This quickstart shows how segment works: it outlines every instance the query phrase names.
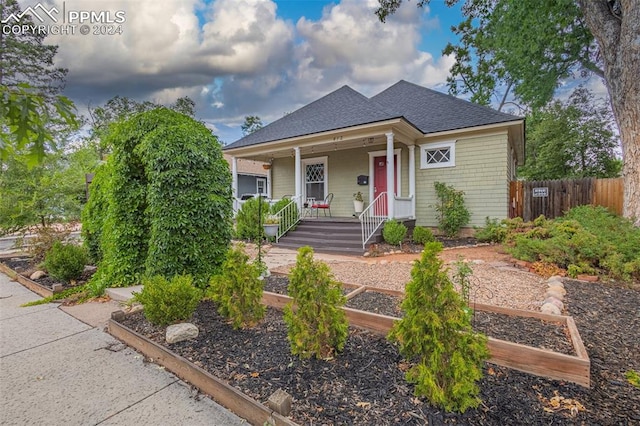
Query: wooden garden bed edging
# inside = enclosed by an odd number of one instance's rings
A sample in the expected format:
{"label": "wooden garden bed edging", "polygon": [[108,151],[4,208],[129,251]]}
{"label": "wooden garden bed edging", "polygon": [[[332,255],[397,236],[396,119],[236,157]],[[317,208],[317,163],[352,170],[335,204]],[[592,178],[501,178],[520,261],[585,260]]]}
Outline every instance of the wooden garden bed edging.
{"label": "wooden garden bed edging", "polygon": [[2,272],[9,276],[12,280],[16,281],[30,290],[34,292],[40,296],[44,298],[50,297],[57,293],[61,292],[63,289],[61,285],[53,290],[50,289],[32,280],[21,275],[15,271],[4,264],[0,262],[0,272]]}
{"label": "wooden garden bed edging", "polygon": [[[488,346],[491,356],[489,362],[535,375],[547,377],[558,380],[565,380],[590,388],[590,361],[572,317],[547,314],[532,311],[520,310],[477,303],[472,306],[475,310],[498,313],[514,316],[532,317],[547,321],[566,325],[569,331],[572,344],[577,356],[568,355],[493,338],[488,336]],[[343,307],[350,325],[365,328],[378,333],[386,335],[399,318]],[[267,292],[263,292],[263,304],[280,309],[293,300],[289,296]]]}
{"label": "wooden garden bed edging", "polygon": [[277,426],[298,426],[295,422],[277,413],[250,397],[168,349],[150,340],[118,322],[113,318],[121,318],[125,316],[124,312],[118,311],[113,313],[108,323],[108,330],[111,335],[140,352],[154,362],[160,364],[177,376],[193,385],[203,392],[212,397],[215,401],[246,420],[251,424],[261,426],[265,424]]}

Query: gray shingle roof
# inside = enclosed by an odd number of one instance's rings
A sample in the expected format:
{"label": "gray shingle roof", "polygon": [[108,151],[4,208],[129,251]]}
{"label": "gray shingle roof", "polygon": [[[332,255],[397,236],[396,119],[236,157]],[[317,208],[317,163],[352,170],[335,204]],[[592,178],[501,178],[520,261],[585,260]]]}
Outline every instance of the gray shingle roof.
{"label": "gray shingle roof", "polygon": [[521,118],[503,113],[416,85],[402,80],[372,98],[368,98],[348,86],[343,87],[283,117],[225,147],[225,149],[239,148],[278,140],[345,128],[403,117],[425,134],[447,130],[452,130],[517,120]]}
{"label": "gray shingle roof", "polygon": [[453,130],[518,120],[520,117],[500,112],[491,108],[469,102],[443,93],[402,80],[370,99],[380,104],[391,110],[397,111],[408,121],[425,134],[449,130]]}

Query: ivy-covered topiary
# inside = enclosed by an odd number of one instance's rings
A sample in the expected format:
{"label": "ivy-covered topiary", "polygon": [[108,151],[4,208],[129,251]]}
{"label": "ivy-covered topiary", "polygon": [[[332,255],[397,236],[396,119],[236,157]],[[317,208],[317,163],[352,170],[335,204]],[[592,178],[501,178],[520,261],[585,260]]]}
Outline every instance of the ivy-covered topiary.
{"label": "ivy-covered topiary", "polygon": [[228,165],[224,159],[219,142],[205,126],[187,117],[169,110],[164,109],[145,113],[163,124],[144,136],[136,150],[145,166],[147,181],[147,214],[150,230],[145,269],[146,275],[161,275],[167,277],[182,274],[192,275],[196,286],[205,289],[210,277],[219,272],[230,243],[232,224],[232,201],[231,176]]}
{"label": "ivy-covered topiary", "polygon": [[158,325],[166,325],[189,319],[197,307],[202,295],[201,291],[193,285],[193,280],[191,276],[187,275],[182,276],[178,275],[169,280],[161,276],[156,276],[144,279],[144,285],[141,293],[136,293],[134,298],[144,306],[144,316],[152,323]]}
{"label": "ivy-covered topiary", "polygon": [[51,249],[46,253],[44,264],[45,268],[52,277],[63,281],[68,282],[79,278],[83,272],[87,259],[84,248],[73,244],[65,244],[58,241],[53,244]]}
{"label": "ivy-covered topiary", "polygon": [[[106,186],[106,216],[99,234],[102,259],[91,283],[97,289],[108,286],[126,286],[140,283],[143,276],[161,275],[167,277],[182,274],[191,274],[198,286],[206,287],[210,276],[219,271],[231,238],[232,203],[231,174],[222,154],[219,142],[204,125],[182,114],[163,107],[136,115],[127,121],[113,126],[104,142],[114,148],[109,160],[110,178]],[[93,191],[89,200],[101,193]],[[90,228],[98,222],[92,223],[88,215]]]}
{"label": "ivy-covered topiary", "polygon": [[218,304],[218,312],[223,316],[230,319],[232,325],[235,329],[253,326],[263,318],[265,311],[265,306],[261,303],[263,292],[263,282],[259,278],[261,272],[259,266],[249,262],[249,257],[244,251],[244,246],[240,245],[236,248],[229,250],[227,258],[222,267],[222,273],[211,278],[208,296]]}
{"label": "ivy-covered topiary", "polygon": [[389,334],[389,339],[398,343],[401,354],[407,359],[416,363],[406,373],[407,380],[415,385],[415,395],[424,396],[434,405],[441,407],[448,411],[458,411],[463,412],[472,407],[477,407],[480,402],[477,382],[482,376],[482,363],[489,355],[486,336],[474,333],[471,327],[471,316],[466,304],[454,288],[446,273],[442,268],[443,262],[436,256],[442,249],[442,244],[435,242],[426,244],[420,261],[415,263],[411,274],[412,278],[406,287],[406,295],[401,307],[406,315],[395,324]]}
{"label": "ivy-covered topiary", "polygon": [[89,188],[90,196],[81,214],[82,226],[81,233],[84,247],[86,248],[89,258],[94,264],[98,264],[102,259],[102,250],[101,245],[103,229],[109,204],[109,186],[111,178],[111,171],[108,162],[98,167]]}
{"label": "ivy-covered topiary", "polygon": [[340,284],[333,278],[327,265],[313,260],[313,250],[308,246],[299,248],[295,267],[290,271],[288,293],[294,300],[284,308],[284,319],[287,325],[290,344],[292,353],[303,358],[314,356],[319,359],[329,357],[336,351],[341,351],[344,347],[348,334],[348,323],[344,311],[340,308],[346,303],[346,299],[342,293]]}
{"label": "ivy-covered topiary", "polygon": [[407,232],[407,227],[399,221],[393,220],[389,220],[385,222],[382,233],[385,242],[392,245],[399,245],[403,241],[406,236]]}

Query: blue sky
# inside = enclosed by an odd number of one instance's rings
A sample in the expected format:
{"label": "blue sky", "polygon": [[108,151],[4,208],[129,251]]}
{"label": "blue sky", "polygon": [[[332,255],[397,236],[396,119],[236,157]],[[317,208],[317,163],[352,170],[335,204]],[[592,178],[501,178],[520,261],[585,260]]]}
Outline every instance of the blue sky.
{"label": "blue sky", "polygon": [[[441,56],[443,47],[454,38],[449,28],[461,20],[460,6],[448,9],[441,0],[434,0],[424,9],[416,8],[416,0],[406,1],[402,8],[384,24],[378,22],[374,12],[378,0],[209,0],[66,0],[66,10],[124,11],[126,16],[121,35],[49,35],[47,42],[59,45],[57,64],[69,69],[65,94],[73,99],[81,111],[100,104],[117,95],[168,104],[181,96],[189,96],[196,102],[198,118],[206,122],[224,142],[231,143],[241,136],[240,127],[245,115],[257,115],[268,123],[346,84],[368,96],[373,95],[402,79],[446,92],[445,81],[453,59]],[[49,0],[48,4],[61,8],[63,0]],[[37,2],[20,0],[23,8]]]}

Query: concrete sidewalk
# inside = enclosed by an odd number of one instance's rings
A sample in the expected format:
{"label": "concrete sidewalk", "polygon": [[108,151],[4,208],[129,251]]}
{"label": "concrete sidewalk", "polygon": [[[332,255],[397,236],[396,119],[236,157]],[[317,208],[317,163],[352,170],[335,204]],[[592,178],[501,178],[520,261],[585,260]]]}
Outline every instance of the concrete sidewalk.
{"label": "concrete sidewalk", "polygon": [[[103,321],[99,321],[93,326],[79,320],[58,309],[58,304],[48,304],[25,308],[18,307],[23,303],[40,298],[0,272],[0,424],[9,425],[240,425],[246,422],[190,388],[190,386],[155,364],[144,362],[142,356],[102,331]],[[114,306],[102,306],[105,312]]]}

